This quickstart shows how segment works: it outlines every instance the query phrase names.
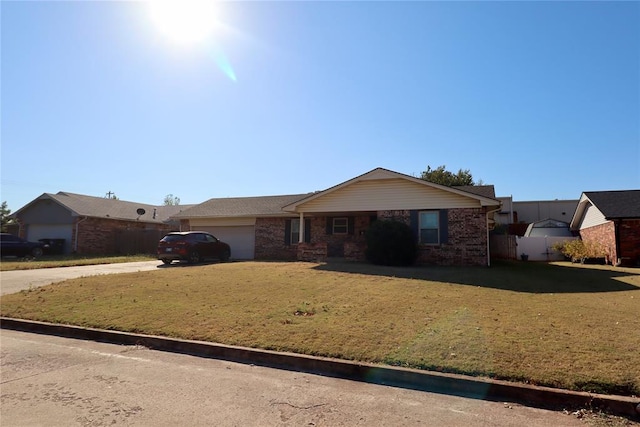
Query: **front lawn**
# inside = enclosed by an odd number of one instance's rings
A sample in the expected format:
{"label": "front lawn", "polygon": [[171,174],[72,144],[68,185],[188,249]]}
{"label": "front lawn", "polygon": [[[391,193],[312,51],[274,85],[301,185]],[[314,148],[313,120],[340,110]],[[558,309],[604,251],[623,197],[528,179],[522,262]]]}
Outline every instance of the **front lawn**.
{"label": "front lawn", "polygon": [[499,263],[490,268],[425,267],[421,268],[387,268],[355,263],[318,264],[314,263],[240,262],[195,266],[173,265],[157,271],[81,278],[0,297],[0,312],[4,316],[223,343],[505,379],[569,389],[628,395],[640,393],[640,270],[598,266],[582,266],[565,263]]}

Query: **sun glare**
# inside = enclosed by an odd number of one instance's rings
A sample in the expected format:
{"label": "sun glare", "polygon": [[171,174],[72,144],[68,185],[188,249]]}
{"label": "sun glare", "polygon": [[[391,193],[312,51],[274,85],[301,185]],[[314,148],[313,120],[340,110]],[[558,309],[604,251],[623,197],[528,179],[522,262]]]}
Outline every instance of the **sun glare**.
{"label": "sun glare", "polygon": [[149,5],[152,19],[162,33],[174,42],[187,44],[200,42],[206,39],[211,35],[216,23],[216,12],[215,8],[216,2],[212,0],[149,0]]}

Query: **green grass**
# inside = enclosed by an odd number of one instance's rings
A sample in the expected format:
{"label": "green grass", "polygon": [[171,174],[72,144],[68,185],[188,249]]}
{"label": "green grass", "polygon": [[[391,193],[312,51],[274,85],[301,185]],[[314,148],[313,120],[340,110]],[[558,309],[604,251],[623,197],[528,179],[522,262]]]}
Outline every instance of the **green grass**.
{"label": "green grass", "polygon": [[142,254],[143,255],[123,255],[101,256],[56,255],[46,255],[36,259],[28,258],[5,258],[0,261],[0,271],[24,270],[33,269],[63,267],[89,265],[143,261],[149,261],[157,258],[154,256]]}
{"label": "green grass", "polygon": [[566,263],[499,263],[490,268],[425,267],[421,268],[389,268],[355,263],[317,264],[313,263],[241,262],[195,266],[174,265],[157,271],[81,278],[0,298],[0,312],[5,316],[199,340],[490,377],[576,390],[640,396],[640,270],[599,266],[583,266]]}

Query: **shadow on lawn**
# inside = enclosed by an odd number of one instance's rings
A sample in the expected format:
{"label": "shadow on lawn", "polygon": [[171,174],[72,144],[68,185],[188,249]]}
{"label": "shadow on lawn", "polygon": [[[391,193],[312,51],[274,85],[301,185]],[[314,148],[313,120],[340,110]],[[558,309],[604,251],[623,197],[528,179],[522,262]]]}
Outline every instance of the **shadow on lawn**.
{"label": "shadow on lawn", "polygon": [[[532,262],[512,262],[504,261],[494,262],[492,267],[456,267],[434,266],[408,267],[389,267],[357,262],[331,260],[314,268],[317,270],[400,278],[475,286],[528,293],[570,293],[611,292],[640,290],[640,269],[637,274],[621,271],[563,266],[562,265]],[[622,282],[623,277],[631,280],[633,284]]]}

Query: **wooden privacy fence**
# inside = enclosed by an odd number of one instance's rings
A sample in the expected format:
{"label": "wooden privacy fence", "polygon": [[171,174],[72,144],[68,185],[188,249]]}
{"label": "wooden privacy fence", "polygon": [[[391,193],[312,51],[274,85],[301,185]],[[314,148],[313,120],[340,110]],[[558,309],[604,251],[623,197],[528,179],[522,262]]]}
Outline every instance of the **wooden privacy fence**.
{"label": "wooden privacy fence", "polygon": [[516,259],[516,236],[512,235],[506,235],[503,234],[499,235],[490,235],[490,252],[491,258],[500,259]]}
{"label": "wooden privacy fence", "polygon": [[159,230],[151,229],[147,230],[143,229],[133,229],[129,230],[120,230],[116,231],[115,240],[115,246],[117,253],[124,254],[156,254],[158,244],[159,240],[167,234],[167,230]]}

